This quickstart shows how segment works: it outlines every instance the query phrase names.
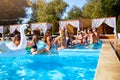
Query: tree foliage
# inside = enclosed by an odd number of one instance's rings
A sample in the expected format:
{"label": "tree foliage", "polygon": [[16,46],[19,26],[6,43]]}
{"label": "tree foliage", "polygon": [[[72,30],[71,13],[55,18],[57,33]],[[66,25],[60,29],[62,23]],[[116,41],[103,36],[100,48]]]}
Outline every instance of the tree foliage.
{"label": "tree foliage", "polygon": [[105,15],[110,16],[114,16],[118,17],[120,14],[120,0],[100,0],[101,4],[102,11],[103,11]]}
{"label": "tree foliage", "polygon": [[83,16],[85,17],[94,18],[107,17],[116,16],[116,17],[120,15],[120,0],[87,0],[87,4],[83,7]]}
{"label": "tree foliage", "polygon": [[63,14],[66,9],[66,8],[68,5],[62,0],[52,0],[48,2],[46,2],[43,0],[36,0],[36,4],[35,2],[32,7],[33,9],[33,11],[34,15],[33,13],[34,19],[36,19],[37,22],[53,22],[53,20],[60,20]]}
{"label": "tree foliage", "polygon": [[83,17],[87,18],[91,18],[91,15],[94,10],[94,6],[93,3],[86,3],[86,5],[84,5],[82,9],[82,13]]}
{"label": "tree foliage", "polygon": [[1,21],[3,19],[17,19],[21,17],[25,17],[26,16],[25,11],[25,7],[29,7],[28,6],[27,0],[1,0],[0,3],[0,17]]}
{"label": "tree foliage", "polygon": [[119,26],[120,22],[119,23],[120,19],[120,0],[87,0],[87,4],[83,7],[82,15],[87,18],[96,18],[107,17],[111,17],[115,16],[117,21],[117,31],[120,32]]}
{"label": "tree foliage", "polygon": [[117,30],[116,28],[117,32],[119,32],[120,34],[120,16],[118,16],[117,23]]}
{"label": "tree foliage", "polygon": [[68,15],[67,19],[78,19],[78,18],[82,17],[82,12],[80,8],[76,6],[73,6],[68,13]]}
{"label": "tree foliage", "polygon": [[102,13],[101,2],[98,0],[89,0],[87,4],[83,7],[82,15],[86,18],[95,18],[106,17],[106,15],[104,15],[103,11]]}
{"label": "tree foliage", "polygon": [[34,2],[32,7],[33,11],[34,15],[33,13],[33,18],[32,19],[37,22],[49,22],[53,24],[53,34],[55,30],[55,26],[57,25],[54,25],[58,22],[57,21],[61,19],[63,14],[66,9],[67,5],[68,7],[67,3],[66,3],[62,0],[52,0],[48,2],[45,2],[45,0],[36,0],[35,4]]}

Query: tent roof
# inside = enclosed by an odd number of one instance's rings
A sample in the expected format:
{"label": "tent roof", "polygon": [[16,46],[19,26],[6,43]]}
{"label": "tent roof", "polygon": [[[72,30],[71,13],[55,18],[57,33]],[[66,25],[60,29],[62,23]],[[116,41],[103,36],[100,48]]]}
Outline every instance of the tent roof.
{"label": "tent roof", "polygon": [[51,23],[44,22],[42,23],[31,23],[31,25],[30,26],[32,30],[33,30],[37,29],[35,28],[42,29],[44,34],[45,34],[45,33],[47,29],[51,29],[52,25]]}
{"label": "tent roof", "polygon": [[110,27],[114,28],[114,33],[116,33],[116,17],[111,17],[109,18],[104,18],[92,19],[92,27],[96,27],[97,28],[104,23],[108,25]]}
{"label": "tent roof", "polygon": [[59,25],[60,27],[59,28],[61,29],[66,28],[67,25],[70,24],[73,26],[77,27],[79,30],[80,22],[79,20],[65,20],[63,21],[59,21]]}

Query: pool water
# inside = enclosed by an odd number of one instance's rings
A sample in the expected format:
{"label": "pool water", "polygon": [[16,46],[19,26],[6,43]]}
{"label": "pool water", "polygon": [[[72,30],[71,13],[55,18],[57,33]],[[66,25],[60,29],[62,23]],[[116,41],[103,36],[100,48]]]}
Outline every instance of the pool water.
{"label": "pool water", "polygon": [[[100,51],[101,50],[100,48],[96,50],[90,50],[85,48],[81,49],[78,48],[76,53],[75,49],[69,49],[63,50],[60,52],[61,54],[42,55],[32,55],[28,53],[28,54],[22,56],[12,57],[0,57],[0,80],[93,80],[94,78],[95,73],[99,57]],[[66,54],[68,55],[63,55],[63,53],[70,53],[71,51],[72,55]],[[76,54],[80,54],[81,55],[76,55]],[[88,54],[89,52],[89,56]]]}

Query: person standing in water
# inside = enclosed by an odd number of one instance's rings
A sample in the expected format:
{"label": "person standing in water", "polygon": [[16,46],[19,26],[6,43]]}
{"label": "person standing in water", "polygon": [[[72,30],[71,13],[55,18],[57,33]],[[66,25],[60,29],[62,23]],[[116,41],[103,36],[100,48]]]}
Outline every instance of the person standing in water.
{"label": "person standing in water", "polygon": [[[50,52],[50,50],[52,46],[52,38],[51,33],[48,29],[43,38],[43,40],[46,44],[46,47],[40,50],[38,50],[34,48],[34,52],[31,53],[33,54],[39,54],[43,52],[47,52],[46,53]],[[36,43],[36,42],[35,41],[35,43]],[[36,46],[37,46],[37,45],[36,44]]]}
{"label": "person standing in water", "polygon": [[39,40],[37,31],[34,30],[34,32],[33,30],[34,34],[32,38],[31,45],[30,43],[31,47],[31,52],[32,54],[36,54],[37,52],[37,44]]}
{"label": "person standing in water", "polygon": [[50,30],[47,30],[47,31],[44,36],[43,39],[43,40],[46,44],[46,48],[38,52],[50,52],[50,50],[52,46],[53,40],[52,39],[52,35]]}

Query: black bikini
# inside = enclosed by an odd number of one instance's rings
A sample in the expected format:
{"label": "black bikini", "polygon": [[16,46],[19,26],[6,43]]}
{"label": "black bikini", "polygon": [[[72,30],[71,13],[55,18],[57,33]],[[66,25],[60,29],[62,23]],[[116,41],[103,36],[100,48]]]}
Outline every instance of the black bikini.
{"label": "black bikini", "polygon": [[31,48],[37,49],[37,45],[35,43]]}

